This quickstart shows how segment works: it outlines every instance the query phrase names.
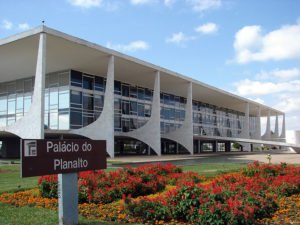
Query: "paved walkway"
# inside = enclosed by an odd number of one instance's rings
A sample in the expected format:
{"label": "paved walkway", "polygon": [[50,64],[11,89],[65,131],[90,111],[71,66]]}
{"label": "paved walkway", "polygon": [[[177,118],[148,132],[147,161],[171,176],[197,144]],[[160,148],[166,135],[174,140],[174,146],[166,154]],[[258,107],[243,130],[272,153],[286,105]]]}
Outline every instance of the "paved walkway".
{"label": "paved walkway", "polygon": [[291,164],[300,164],[300,154],[296,154],[289,151],[265,151],[263,152],[241,152],[219,153],[200,154],[192,155],[164,155],[160,157],[156,156],[119,156],[109,160],[113,162],[114,161],[122,162],[128,164],[132,163],[141,164],[147,163],[166,162],[171,162],[178,165],[187,165],[203,163],[250,163],[256,161],[264,162],[268,162],[267,158],[267,154],[271,154],[272,159],[271,160],[272,163],[278,163],[285,162]]}

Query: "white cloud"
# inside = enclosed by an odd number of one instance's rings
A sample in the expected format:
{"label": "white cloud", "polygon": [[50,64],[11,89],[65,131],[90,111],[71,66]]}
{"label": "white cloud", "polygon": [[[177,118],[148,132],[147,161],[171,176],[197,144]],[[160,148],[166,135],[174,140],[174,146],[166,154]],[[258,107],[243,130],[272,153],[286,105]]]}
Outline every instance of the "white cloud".
{"label": "white cloud", "polygon": [[279,98],[279,103],[274,106],[276,108],[287,113],[296,112],[296,111],[300,111],[300,93],[298,93],[294,95],[287,95],[284,97]]}
{"label": "white cloud", "polygon": [[7,20],[2,20],[1,27],[7,30],[8,30],[12,29],[13,25],[13,23],[11,21]]}
{"label": "white cloud", "polygon": [[222,3],[222,1],[220,0],[187,0],[188,3],[192,5],[193,10],[199,12],[203,12],[208,10],[215,9],[221,7]]}
{"label": "white cloud", "polygon": [[176,32],[178,33],[173,33],[171,37],[167,38],[166,41],[168,43],[172,43],[180,45],[182,45],[188,41],[194,40],[197,38],[193,36],[188,36],[186,35],[182,32]]}
{"label": "white cloud", "polygon": [[28,30],[30,27],[28,23],[20,23],[19,25],[18,23],[18,28],[21,30]]}
{"label": "white cloud", "polygon": [[68,0],[70,4],[72,4],[74,6],[85,8],[97,7],[101,6],[102,2],[102,0]]}
{"label": "white cloud", "polygon": [[169,7],[173,5],[174,4],[176,0],[163,0],[164,4],[165,5]]}
{"label": "white cloud", "polygon": [[255,81],[247,79],[246,79],[233,83],[236,88],[238,94],[244,96],[252,96],[265,95],[283,92],[296,92],[300,90],[300,80],[295,80],[287,82],[267,82]]}
{"label": "white cloud", "polygon": [[129,52],[133,52],[139,50],[148,50],[150,47],[148,43],[144,41],[138,40],[139,41],[134,41],[129,43],[125,45],[121,44],[113,44],[109,42],[108,42],[106,46],[109,48],[114,49],[118,51]]}
{"label": "white cloud", "polygon": [[262,71],[256,75],[256,79],[262,80],[273,79],[278,79],[283,81],[290,80],[296,78],[300,76],[300,69],[298,68],[291,68],[293,69],[288,69],[284,70],[276,69],[272,71]]}
{"label": "white cloud", "polygon": [[214,33],[218,31],[218,25],[214,23],[207,23],[202,25],[201,25],[196,28],[195,27],[195,31],[200,33],[207,34]]}
{"label": "white cloud", "polygon": [[246,26],[241,29],[237,32],[235,36],[234,47],[236,53],[235,60],[239,63],[247,63],[253,61],[283,60],[287,59],[291,59],[300,58],[300,23],[293,25],[285,25],[278,29],[265,34],[262,33],[262,29],[259,25],[250,26]]}
{"label": "white cloud", "polygon": [[134,5],[139,5],[151,2],[151,0],[130,0],[130,3]]}

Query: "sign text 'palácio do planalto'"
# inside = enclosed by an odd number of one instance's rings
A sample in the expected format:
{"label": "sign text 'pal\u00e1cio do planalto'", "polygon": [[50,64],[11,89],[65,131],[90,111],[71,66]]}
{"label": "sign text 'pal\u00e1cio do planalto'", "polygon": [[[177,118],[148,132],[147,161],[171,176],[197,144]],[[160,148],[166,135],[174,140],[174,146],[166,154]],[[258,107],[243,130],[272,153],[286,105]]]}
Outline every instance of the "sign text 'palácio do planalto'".
{"label": "sign text 'pal\u00e1cio do planalto'", "polygon": [[36,176],[43,175],[65,173],[84,171],[88,170],[105,169],[106,167],[106,141],[98,140],[75,139],[69,140],[41,140],[22,140],[21,146],[22,162],[22,177]]}

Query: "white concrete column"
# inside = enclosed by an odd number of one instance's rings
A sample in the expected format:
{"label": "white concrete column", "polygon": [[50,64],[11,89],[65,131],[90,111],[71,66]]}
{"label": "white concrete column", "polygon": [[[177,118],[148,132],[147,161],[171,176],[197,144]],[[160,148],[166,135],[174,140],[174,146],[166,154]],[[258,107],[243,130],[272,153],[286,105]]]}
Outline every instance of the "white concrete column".
{"label": "white concrete column", "polygon": [[[286,135],[286,131],[285,118],[285,114],[281,115],[283,116],[282,125],[282,129],[280,137],[282,139],[284,139],[285,142]],[[280,140],[282,141],[284,140]]]}
{"label": "white concrete column", "polygon": [[275,125],[274,138],[276,138],[276,140],[279,136],[279,129],[278,118],[278,114],[276,113]]}
{"label": "white concrete column", "polygon": [[262,107],[258,106],[257,118],[256,122],[257,120],[256,130],[257,128],[256,133],[256,137],[257,139],[261,139],[261,108]]}
{"label": "white concrete column", "polygon": [[266,131],[264,135],[263,134],[263,139],[266,140],[270,140],[271,136],[271,132],[270,121],[270,109],[268,112],[266,127]]}
{"label": "white concrete column", "polygon": [[185,109],[185,119],[181,127],[172,132],[163,135],[163,137],[174,141],[182,145],[183,146],[193,155],[193,118],[192,97],[192,82],[188,83],[187,92],[187,101]]}
{"label": "white concrete column", "polygon": [[44,96],[45,84],[46,62],[46,33],[42,32],[39,37],[39,41],[37,58],[34,87],[32,98],[32,102],[29,111],[25,115],[25,116],[18,120],[12,125],[5,128],[5,131],[12,133],[24,139],[44,139]]}
{"label": "white concrete column", "polygon": [[250,134],[249,121],[249,102],[247,102],[245,108],[245,112],[244,127],[244,138],[250,138]]}
{"label": "white concrete column", "polygon": [[106,87],[104,98],[104,103],[103,110],[101,114],[97,120],[85,127],[78,129],[69,131],[71,132],[69,133],[76,134],[95,140],[106,140],[107,150],[110,157],[114,158],[114,75],[114,60],[115,60],[114,56],[110,56],[108,63]]}
{"label": "white concrete column", "polygon": [[155,74],[154,87],[152,104],[151,109],[151,115],[147,123],[143,126],[135,130],[128,132],[122,132],[118,135],[126,137],[131,137],[139,140],[145,143],[153,149],[159,157],[161,154],[161,144],[160,123],[160,72],[156,70]]}

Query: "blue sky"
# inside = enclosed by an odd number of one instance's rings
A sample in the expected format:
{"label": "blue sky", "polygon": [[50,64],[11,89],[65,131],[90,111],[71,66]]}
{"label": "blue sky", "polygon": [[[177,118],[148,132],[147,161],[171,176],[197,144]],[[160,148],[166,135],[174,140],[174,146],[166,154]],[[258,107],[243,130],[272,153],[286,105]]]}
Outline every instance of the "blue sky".
{"label": "blue sky", "polygon": [[217,87],[260,102],[286,112],[287,129],[300,129],[300,1],[296,0],[131,0],[52,0],[48,1],[32,0],[11,0],[0,2],[0,39],[5,37],[40,25],[43,19],[47,26],[107,47],[113,48],[124,53],[156,64]]}

